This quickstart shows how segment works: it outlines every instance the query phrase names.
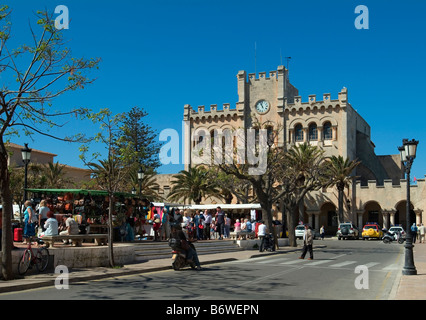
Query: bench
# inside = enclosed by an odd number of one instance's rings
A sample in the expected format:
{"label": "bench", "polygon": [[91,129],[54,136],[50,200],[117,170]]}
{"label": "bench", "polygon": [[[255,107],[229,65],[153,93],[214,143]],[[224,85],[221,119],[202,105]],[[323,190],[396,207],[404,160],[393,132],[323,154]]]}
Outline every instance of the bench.
{"label": "bench", "polygon": [[107,244],[108,235],[106,234],[80,234],[78,235],[62,235],[48,236],[44,236],[41,238],[45,243],[48,248],[51,244],[52,248],[54,246],[54,242],[65,240],[70,240],[72,241],[72,245],[78,247],[82,245],[83,240],[94,240],[97,245],[99,246],[103,244]]}
{"label": "bench", "polygon": [[241,232],[230,232],[230,235],[231,239],[235,239],[239,237],[242,239],[248,239],[246,238],[253,239],[255,238],[255,231],[249,232],[239,231]]}

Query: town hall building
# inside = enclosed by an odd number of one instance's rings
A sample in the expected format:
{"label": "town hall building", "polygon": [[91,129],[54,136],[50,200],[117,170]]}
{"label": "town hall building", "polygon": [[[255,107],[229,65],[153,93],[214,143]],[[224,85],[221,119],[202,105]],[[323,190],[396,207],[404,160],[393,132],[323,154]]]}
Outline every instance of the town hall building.
{"label": "town hall building", "polygon": [[[197,137],[207,135],[214,139],[216,131],[254,128],[254,118],[260,123],[270,123],[272,130],[279,128],[280,133],[274,140],[275,145],[287,149],[296,144],[307,142],[324,150],[324,156],[340,156],[351,160],[358,159],[361,163],[353,174],[358,178],[348,192],[345,191],[345,201],[344,220],[354,222],[360,229],[367,222],[376,222],[387,228],[395,224],[402,224],[405,228],[406,206],[406,184],[399,154],[389,155],[375,155],[375,146],[371,139],[371,130],[369,125],[350,103],[348,89],[343,87],[337,94],[337,99],[332,99],[330,93],[325,93],[321,98],[314,95],[302,98],[294,85],[290,83],[287,69],[281,65],[275,71],[255,73],[238,72],[237,77],[238,100],[235,107],[227,103],[222,106],[212,105],[208,108],[201,106],[194,109],[191,105],[184,105],[184,135],[185,169],[193,166],[191,154],[199,141]],[[338,205],[337,188],[330,188],[309,194],[305,199],[304,208],[301,209],[301,218],[318,230],[323,224],[326,229],[335,231],[337,227],[336,213]],[[411,185],[412,222],[422,223],[425,217],[426,201],[425,179],[417,179],[417,185]],[[170,187],[170,179],[160,179],[162,187]],[[280,214],[279,206],[274,208],[278,219]]]}

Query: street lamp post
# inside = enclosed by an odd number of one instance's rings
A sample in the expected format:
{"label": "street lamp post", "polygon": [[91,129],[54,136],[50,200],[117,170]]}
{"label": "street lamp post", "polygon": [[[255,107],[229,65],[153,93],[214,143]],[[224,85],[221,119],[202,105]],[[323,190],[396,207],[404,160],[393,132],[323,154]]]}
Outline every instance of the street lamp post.
{"label": "street lamp post", "polygon": [[416,275],[417,271],[414,264],[413,248],[412,239],[413,237],[411,229],[410,204],[410,175],[411,167],[416,156],[418,141],[413,139],[410,141],[407,139],[403,139],[403,146],[398,148],[400,152],[401,157],[401,161],[404,167],[404,170],[406,174],[407,185],[406,224],[406,229],[405,256],[405,263],[402,272],[403,275]]}
{"label": "street lamp post", "polygon": [[144,173],[142,168],[140,168],[137,174],[138,174],[139,190],[139,196],[142,197],[142,181],[144,177]]}
{"label": "street lamp post", "polygon": [[22,159],[24,163],[25,167],[24,180],[24,204],[27,199],[27,181],[28,165],[30,162],[31,155],[32,149],[28,148],[28,144],[26,143],[25,142],[25,146],[22,150],[21,148]]}

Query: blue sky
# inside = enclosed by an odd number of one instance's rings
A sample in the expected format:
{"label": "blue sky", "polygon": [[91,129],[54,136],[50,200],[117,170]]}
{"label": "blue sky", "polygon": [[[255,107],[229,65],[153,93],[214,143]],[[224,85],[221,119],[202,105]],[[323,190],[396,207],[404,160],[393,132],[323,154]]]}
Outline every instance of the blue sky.
{"label": "blue sky", "polygon": [[[304,102],[310,94],[331,93],[332,99],[337,99],[337,93],[344,87],[348,88],[350,103],[370,125],[376,155],[396,154],[403,138],[420,140],[417,157],[411,173],[417,178],[423,178],[426,173],[426,147],[424,122],[426,117],[426,107],[424,97],[426,85],[426,32],[426,2],[417,0],[400,1],[388,0],[289,1],[285,0],[244,1],[162,0],[143,1],[77,0],[15,0],[2,2],[10,5],[13,10],[13,33],[18,44],[30,41],[28,23],[35,25],[34,11],[41,9],[54,10],[57,5],[66,5],[69,10],[70,26],[64,32],[75,57],[102,57],[100,69],[93,74],[98,79],[84,90],[67,94],[55,101],[55,108],[83,106],[96,110],[107,107],[116,113],[129,110],[134,106],[143,107],[149,114],[148,121],[158,132],[169,127],[181,131],[184,103],[192,106],[229,103],[234,107],[238,97],[236,75],[239,70],[255,71],[254,47],[256,42],[257,54],[256,71],[273,71],[281,64],[281,57],[292,56],[289,66],[291,82],[298,88]],[[28,142],[30,147],[58,154],[56,161],[78,167],[84,166],[78,158],[78,146],[35,135],[33,141],[27,137],[15,138],[14,142],[21,144]],[[369,12],[369,30],[355,29],[354,22],[358,15],[354,11],[358,5],[367,5]],[[62,130],[95,132],[88,122],[72,123]],[[160,173],[173,173],[183,169],[183,165],[171,165],[160,168]]]}

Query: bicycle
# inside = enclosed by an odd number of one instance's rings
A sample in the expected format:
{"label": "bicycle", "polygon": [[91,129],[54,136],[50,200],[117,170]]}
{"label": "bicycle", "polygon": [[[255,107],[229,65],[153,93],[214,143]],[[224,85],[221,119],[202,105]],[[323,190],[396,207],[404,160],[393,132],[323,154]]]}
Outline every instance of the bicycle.
{"label": "bicycle", "polygon": [[37,239],[38,249],[34,252],[32,248],[31,241],[28,244],[28,245],[19,261],[18,266],[18,273],[23,276],[34,264],[39,272],[43,272],[47,267],[49,260],[49,253],[48,249],[44,247],[39,246],[44,243],[41,239]]}

